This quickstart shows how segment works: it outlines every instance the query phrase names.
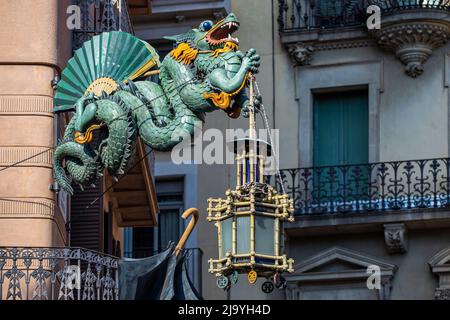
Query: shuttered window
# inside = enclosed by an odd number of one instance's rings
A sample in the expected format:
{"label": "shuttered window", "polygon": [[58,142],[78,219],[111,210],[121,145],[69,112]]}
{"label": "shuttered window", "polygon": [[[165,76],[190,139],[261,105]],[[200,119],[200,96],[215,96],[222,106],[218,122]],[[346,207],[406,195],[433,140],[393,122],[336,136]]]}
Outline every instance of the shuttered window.
{"label": "shuttered window", "polygon": [[125,236],[125,249],[126,247],[125,257],[141,258],[154,255],[157,251],[161,251],[165,249],[170,241],[177,243],[183,231],[183,225],[181,221],[181,215],[184,209],[184,180],[181,176],[176,178],[172,178],[156,179],[155,185],[157,193],[157,197],[160,210],[158,217],[158,227],[140,227],[132,228],[132,231],[127,231],[130,236]]}
{"label": "shuttered window", "polygon": [[368,100],[367,91],[350,91],[337,93],[315,95],[314,100],[314,166],[335,165],[342,165],[368,163]]}
{"label": "shuttered window", "polygon": [[[367,91],[350,91],[328,94],[316,95],[314,101],[314,167],[327,166],[339,166],[355,164],[363,164],[368,162],[368,98]],[[365,181],[364,176],[369,176],[369,172],[363,168],[360,179],[357,183],[350,174],[346,174],[342,167],[332,169],[316,169],[314,177],[315,189],[320,190],[315,196],[322,201],[331,201],[338,200],[343,190],[347,191],[347,196],[351,195],[358,196],[365,193],[366,189],[357,184]]]}
{"label": "shuttered window", "polygon": [[166,248],[169,242],[178,242],[182,231],[182,227],[180,219],[184,208],[183,204],[184,188],[184,183],[183,178],[171,178],[173,179],[156,180],[156,185],[157,195],[160,211],[158,218],[159,229],[158,232],[158,249],[162,250]]}
{"label": "shuttered window", "polygon": [[75,192],[71,202],[70,231],[70,245],[74,247],[81,247],[98,251],[103,251],[103,220],[102,216],[103,214],[102,201],[96,201],[94,204],[90,205],[102,192],[101,184],[96,187],[87,187],[83,192],[78,186],[74,185]]}

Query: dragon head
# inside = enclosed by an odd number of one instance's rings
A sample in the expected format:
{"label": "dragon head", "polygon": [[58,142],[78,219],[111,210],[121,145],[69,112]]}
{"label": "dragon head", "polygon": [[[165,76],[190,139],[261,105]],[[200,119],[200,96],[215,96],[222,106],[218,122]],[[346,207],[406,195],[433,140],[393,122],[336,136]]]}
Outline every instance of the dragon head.
{"label": "dragon head", "polygon": [[191,30],[184,34],[173,36],[165,37],[165,39],[171,40],[177,43],[188,43],[190,46],[199,50],[212,50],[223,49],[227,47],[235,50],[238,48],[239,42],[238,38],[234,38],[232,35],[239,29],[240,23],[237,18],[232,12],[228,16],[215,24],[209,20],[202,22],[199,27]]}

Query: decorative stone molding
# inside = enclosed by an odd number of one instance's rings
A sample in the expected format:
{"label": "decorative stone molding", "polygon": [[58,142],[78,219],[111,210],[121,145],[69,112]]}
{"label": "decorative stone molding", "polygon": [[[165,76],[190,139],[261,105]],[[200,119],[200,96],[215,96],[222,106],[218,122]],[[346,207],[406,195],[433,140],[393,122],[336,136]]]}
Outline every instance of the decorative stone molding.
{"label": "decorative stone molding", "polygon": [[[294,267],[295,272],[286,276],[287,286],[286,299],[297,300],[301,298],[302,286],[306,284],[310,286],[315,284],[320,285],[322,289],[326,289],[328,283],[336,283],[337,280],[343,285],[347,282],[353,285],[359,281],[364,288],[371,273],[368,273],[369,267],[377,266],[380,271],[380,280],[381,288],[377,289],[379,300],[390,299],[391,282],[397,269],[397,266],[355,251],[340,247],[331,247],[305,260]],[[334,263],[341,268],[333,268]],[[342,265],[348,266],[343,270]]]}
{"label": "decorative stone molding", "polygon": [[384,230],[385,242],[388,249],[389,253],[393,254],[398,253],[405,253],[407,250],[407,230],[405,224],[384,224]]}
{"label": "decorative stone molding", "polygon": [[41,96],[26,96],[4,95],[0,95],[0,114],[4,115],[11,114],[18,115],[16,114],[37,115],[44,115],[53,117],[53,100],[51,97]]}
{"label": "decorative stone molding", "polygon": [[287,46],[288,52],[293,60],[297,65],[306,65],[310,64],[314,50],[313,46],[307,45],[301,42],[297,42],[299,43],[292,44]]}
{"label": "decorative stone molding", "polygon": [[368,40],[350,41],[345,41],[326,43],[315,43],[314,46],[314,50],[317,51],[338,50],[343,49],[356,48],[377,46],[376,42],[372,39],[366,39]]}
{"label": "decorative stone molding", "polygon": [[435,255],[430,259],[428,263],[430,267],[432,272],[439,277],[439,284],[435,291],[435,299],[440,300],[450,300],[450,248],[445,248],[447,249],[442,250]]}
{"label": "decorative stone molding", "polygon": [[387,26],[383,26],[378,30],[369,31],[377,40],[378,45],[383,49],[395,52],[396,56],[405,64],[405,71],[408,76],[415,78],[421,75],[424,71],[424,64],[432,54],[433,50],[445,44],[450,34],[450,27],[444,23],[440,24],[431,22],[409,23],[399,22]]}
{"label": "decorative stone molding", "polygon": [[38,217],[53,218],[55,215],[55,205],[53,201],[39,199],[19,198],[11,198],[7,199],[0,199],[0,218],[23,217]]}
{"label": "decorative stone molding", "polygon": [[12,147],[2,146],[0,149],[0,166],[7,166],[15,163],[19,167],[40,166],[52,168],[53,164],[53,149],[42,147]]}
{"label": "decorative stone molding", "polygon": [[437,288],[435,292],[435,299],[438,300],[450,300],[450,288],[444,288],[446,289],[441,288]]}

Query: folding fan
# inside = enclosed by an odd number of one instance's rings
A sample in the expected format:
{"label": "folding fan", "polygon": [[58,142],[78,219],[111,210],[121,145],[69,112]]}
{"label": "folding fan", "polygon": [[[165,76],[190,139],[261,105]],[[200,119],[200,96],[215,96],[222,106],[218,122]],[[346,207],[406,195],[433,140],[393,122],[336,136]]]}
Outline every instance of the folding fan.
{"label": "folding fan", "polygon": [[109,94],[115,91],[118,87],[118,82],[125,82],[137,78],[155,66],[159,67],[159,57],[155,49],[145,42],[128,33],[113,31],[100,34],[85,42],[82,47],[75,51],[74,55],[68,62],[66,67],[63,72],[54,97],[55,112],[67,111],[74,109],[74,105],[79,98],[91,92],[99,96],[103,91]]}

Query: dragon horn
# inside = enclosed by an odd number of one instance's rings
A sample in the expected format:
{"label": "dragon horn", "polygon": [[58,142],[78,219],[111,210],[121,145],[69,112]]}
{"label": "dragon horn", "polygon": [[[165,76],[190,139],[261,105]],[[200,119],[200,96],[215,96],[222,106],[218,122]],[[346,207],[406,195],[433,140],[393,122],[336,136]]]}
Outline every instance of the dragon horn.
{"label": "dragon horn", "polygon": [[178,36],[164,36],[163,38],[170,41],[178,42]]}

